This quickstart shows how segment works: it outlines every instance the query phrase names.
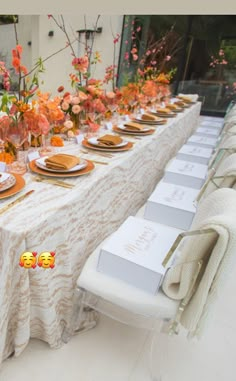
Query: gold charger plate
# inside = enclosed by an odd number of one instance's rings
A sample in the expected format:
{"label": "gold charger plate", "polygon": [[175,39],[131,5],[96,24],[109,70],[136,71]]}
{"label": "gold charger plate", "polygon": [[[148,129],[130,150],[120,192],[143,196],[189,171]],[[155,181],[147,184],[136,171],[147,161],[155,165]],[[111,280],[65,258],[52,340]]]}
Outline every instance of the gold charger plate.
{"label": "gold charger plate", "polygon": [[121,134],[133,135],[144,136],[153,134],[155,131],[155,129],[150,129],[147,131],[141,132],[143,131],[130,131],[117,128],[119,127],[113,126],[113,131]]}
{"label": "gold charger plate", "polygon": [[152,113],[160,117],[165,118],[169,118],[176,117],[177,115],[177,114],[173,112],[166,114],[168,113],[161,113],[157,111],[155,112],[154,110]]}
{"label": "gold charger plate", "polygon": [[86,140],[83,140],[82,143],[83,146],[89,149],[98,151],[115,152],[120,152],[129,150],[133,147],[133,143],[129,142],[124,146],[122,147],[105,147],[95,146],[91,144]]}
{"label": "gold charger plate", "polygon": [[93,163],[89,160],[86,159],[87,165],[85,168],[72,172],[66,172],[62,173],[56,172],[50,172],[37,167],[36,163],[35,163],[37,159],[33,160],[29,163],[29,168],[30,168],[32,172],[42,175],[50,177],[59,177],[63,178],[68,177],[75,177],[87,174],[91,172],[94,168],[95,167]]}
{"label": "gold charger plate", "polygon": [[[147,120],[136,118],[132,121],[142,124],[146,124],[152,126],[158,125],[162,125],[166,123],[167,122],[166,119],[161,118],[160,120]],[[149,113],[154,115],[154,113],[150,111],[151,112]]]}
{"label": "gold charger plate", "polygon": [[16,174],[12,174],[12,176],[14,176],[16,180],[15,184],[10,188],[6,190],[1,192],[0,195],[0,199],[4,199],[12,196],[16,194],[21,191],[24,187],[25,186],[25,182],[24,178],[20,175]]}

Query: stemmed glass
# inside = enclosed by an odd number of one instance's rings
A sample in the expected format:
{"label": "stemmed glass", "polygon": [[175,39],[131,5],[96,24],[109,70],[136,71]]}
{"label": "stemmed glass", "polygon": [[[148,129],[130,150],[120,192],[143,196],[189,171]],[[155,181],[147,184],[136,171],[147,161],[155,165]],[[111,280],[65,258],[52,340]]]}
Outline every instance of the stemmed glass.
{"label": "stemmed glass", "polygon": [[3,152],[4,151],[5,137],[5,129],[4,125],[0,122],[0,152]]}
{"label": "stemmed glass", "polygon": [[24,142],[28,139],[28,127],[27,123],[23,120],[12,120],[6,128],[5,133],[5,140],[15,146],[17,154],[17,160],[12,164],[11,171],[17,173],[25,173],[26,169],[26,166],[24,162],[22,162],[19,153],[20,148]]}

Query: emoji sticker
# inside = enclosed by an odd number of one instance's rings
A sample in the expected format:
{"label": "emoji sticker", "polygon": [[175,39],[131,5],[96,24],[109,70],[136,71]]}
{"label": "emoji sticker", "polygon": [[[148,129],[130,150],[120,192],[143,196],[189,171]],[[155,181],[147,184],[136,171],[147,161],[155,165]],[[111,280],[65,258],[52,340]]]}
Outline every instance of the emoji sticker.
{"label": "emoji sticker", "polygon": [[37,252],[25,252],[21,254],[19,265],[27,269],[32,268],[36,268],[36,261]]}
{"label": "emoji sticker", "polygon": [[55,252],[50,252],[46,251],[41,253],[40,254],[38,258],[38,265],[39,267],[48,268],[54,268],[55,264]]}

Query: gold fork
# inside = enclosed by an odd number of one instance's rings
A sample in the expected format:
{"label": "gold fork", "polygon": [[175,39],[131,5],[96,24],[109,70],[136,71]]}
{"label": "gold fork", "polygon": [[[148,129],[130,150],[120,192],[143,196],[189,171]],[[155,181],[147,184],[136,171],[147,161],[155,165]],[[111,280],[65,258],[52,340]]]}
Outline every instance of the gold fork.
{"label": "gold fork", "polygon": [[32,180],[38,182],[43,182],[48,183],[54,185],[60,186],[65,188],[69,188],[71,189],[75,186],[72,184],[68,183],[64,182],[64,181],[46,178],[40,176],[39,176],[32,177]]}
{"label": "gold fork", "polygon": [[85,150],[82,150],[81,148],[80,152],[86,154],[96,155],[105,157],[110,158],[111,158],[114,156],[110,153],[102,152],[104,153],[96,152],[92,152],[94,151],[89,152]]}

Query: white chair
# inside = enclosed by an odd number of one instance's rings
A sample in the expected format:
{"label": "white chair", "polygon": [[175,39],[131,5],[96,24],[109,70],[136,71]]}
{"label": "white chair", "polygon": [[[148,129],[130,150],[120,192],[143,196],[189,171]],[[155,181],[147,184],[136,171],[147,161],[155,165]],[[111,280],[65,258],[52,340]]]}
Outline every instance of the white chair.
{"label": "white chair", "polygon": [[[71,325],[74,331],[78,326],[84,306],[89,306],[116,319],[131,324],[135,323],[141,318],[142,326],[146,326],[147,321],[150,329],[155,330],[156,321],[169,322],[169,332],[176,332],[176,326],[180,324],[192,335],[198,335],[206,321],[206,316],[210,317],[210,309],[217,300],[217,294],[223,286],[230,273],[230,268],[236,261],[235,251],[236,247],[236,226],[235,222],[236,204],[236,192],[231,189],[221,189],[214,192],[201,202],[194,220],[193,231],[180,234],[165,259],[164,264],[178,247],[178,262],[169,268],[164,278],[163,287],[165,293],[161,290],[155,295],[151,295],[120,280],[98,272],[97,268],[99,257],[99,248],[92,253],[88,259],[77,281],[78,292],[80,296],[80,312]],[[130,314],[136,316],[133,321],[127,319],[127,315],[130,319]],[[179,245],[182,238],[186,237],[183,242]],[[152,375],[152,380],[158,380]]]}
{"label": "white chair", "polygon": [[208,165],[209,169],[213,169],[216,170],[220,164],[223,159],[224,159],[231,154],[236,152],[236,136],[228,136],[227,138],[220,142],[217,148]]}

